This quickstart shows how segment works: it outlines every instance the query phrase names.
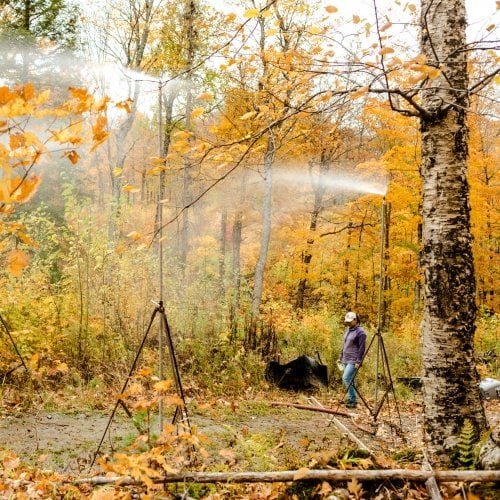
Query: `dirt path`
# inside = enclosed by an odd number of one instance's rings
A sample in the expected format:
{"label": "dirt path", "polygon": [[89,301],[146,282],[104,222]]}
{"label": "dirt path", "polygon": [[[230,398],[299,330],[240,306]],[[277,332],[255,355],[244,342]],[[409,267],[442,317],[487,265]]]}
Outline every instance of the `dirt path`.
{"label": "dirt path", "polygon": [[[269,404],[255,403],[231,409],[223,404],[202,408],[196,406],[190,413],[190,423],[210,440],[206,446],[209,456],[209,462],[215,463],[230,459],[235,464],[257,470],[265,469],[273,464],[292,468],[303,466],[309,457],[324,450],[353,446],[352,441],[331,424],[331,415],[288,407],[273,407]],[[49,469],[72,474],[79,474],[88,471],[103,435],[106,436],[99,451],[109,454],[131,443],[139,434],[131,419],[126,416],[123,411],[117,411],[111,423],[108,433],[104,434],[110,420],[111,412],[65,414],[52,411],[0,417],[0,442],[2,448],[13,451],[26,463],[44,469]],[[365,419],[360,409],[354,416],[353,421]],[[339,417],[359,434],[360,430],[352,426],[345,417]],[[150,428],[156,433],[157,424],[153,421]],[[373,435],[368,439],[373,443]]]}
{"label": "dirt path", "polygon": [[[208,404],[191,404],[189,411],[190,424],[210,439],[206,446],[209,456],[209,464],[227,464],[242,470],[269,470],[273,468],[290,469],[303,467],[316,455],[329,451],[358,446],[331,423],[332,415],[289,407],[274,407],[267,402],[251,401],[234,405],[226,400]],[[123,448],[138,436],[138,432],[130,418],[122,411],[117,411],[111,423],[108,433],[104,434],[112,412],[83,412],[68,414],[52,411],[0,417],[0,446],[5,450],[12,450],[26,463],[42,469],[49,469],[76,475],[89,475],[89,468],[103,435],[106,436],[99,451],[108,454]],[[340,416],[335,417],[377,454],[388,454],[396,450],[411,448],[418,449],[421,443],[421,415],[417,404],[405,405],[399,416],[394,411],[390,414],[382,412],[380,418],[375,424],[366,408],[359,408],[348,418]],[[487,402],[488,415],[492,423],[500,419],[500,402]],[[396,431],[401,416],[402,434]],[[157,424],[152,421],[151,432],[156,432]],[[167,414],[164,421],[171,419]]]}

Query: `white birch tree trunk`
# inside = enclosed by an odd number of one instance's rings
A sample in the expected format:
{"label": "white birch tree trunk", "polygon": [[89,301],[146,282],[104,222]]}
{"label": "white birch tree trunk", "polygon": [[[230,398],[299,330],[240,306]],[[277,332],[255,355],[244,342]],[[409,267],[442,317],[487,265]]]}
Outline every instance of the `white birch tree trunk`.
{"label": "white birch tree trunk", "polygon": [[443,71],[439,77],[428,82],[423,95],[423,107],[426,111],[421,116],[422,150],[423,232],[422,265],[424,272],[424,306],[422,328],[422,342],[424,389],[424,422],[426,446],[431,464],[447,466],[466,419],[472,420],[479,434],[487,426],[478,387],[479,379],[474,360],[474,339],[476,314],[475,283],[470,223],[469,188],[467,179],[468,136],[467,113],[469,107],[468,96],[467,53],[465,49],[465,33],[466,27],[465,0],[421,0],[422,52],[426,55],[428,65],[438,67]]}

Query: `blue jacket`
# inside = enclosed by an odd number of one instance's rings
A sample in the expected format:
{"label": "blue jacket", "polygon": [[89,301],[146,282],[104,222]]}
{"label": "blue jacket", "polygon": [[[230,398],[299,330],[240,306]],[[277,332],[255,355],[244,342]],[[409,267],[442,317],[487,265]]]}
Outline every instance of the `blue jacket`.
{"label": "blue jacket", "polygon": [[356,325],[353,327],[349,327],[344,334],[342,350],[339,357],[342,363],[349,364],[361,363],[365,352],[366,337],[367,337],[366,333],[360,325]]}

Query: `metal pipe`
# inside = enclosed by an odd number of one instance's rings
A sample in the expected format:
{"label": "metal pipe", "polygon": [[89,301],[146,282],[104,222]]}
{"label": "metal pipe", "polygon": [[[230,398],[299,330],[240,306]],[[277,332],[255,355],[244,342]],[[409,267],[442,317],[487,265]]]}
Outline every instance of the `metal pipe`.
{"label": "metal pipe", "polygon": [[[385,229],[386,207],[386,198],[384,195],[381,210],[381,221],[380,244],[380,256],[379,279],[378,302],[378,312],[377,335],[381,335],[382,315],[383,284],[384,278],[384,268],[385,246]],[[378,397],[378,376],[379,370],[380,348],[377,348],[376,363],[375,392],[374,398],[377,405]]]}
{"label": "metal pipe", "polygon": [[[157,209],[158,213],[157,217],[158,225],[157,229],[158,245],[158,272],[159,302],[163,305],[163,202],[163,182],[164,172],[162,168],[158,176],[158,205]],[[158,127],[159,157],[163,157],[163,137],[162,114],[162,83],[160,79],[158,83]],[[160,380],[164,379],[163,368],[163,350],[164,326],[164,322],[160,320],[159,325],[158,340],[159,360],[158,375]],[[161,434],[163,427],[163,407],[162,400],[160,397],[159,404],[159,433]]]}

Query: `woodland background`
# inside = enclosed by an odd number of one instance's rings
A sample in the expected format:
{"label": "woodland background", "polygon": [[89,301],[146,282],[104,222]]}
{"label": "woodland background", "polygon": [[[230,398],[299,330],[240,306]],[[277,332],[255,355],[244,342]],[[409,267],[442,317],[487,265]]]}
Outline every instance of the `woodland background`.
{"label": "woodland background", "polygon": [[[45,388],[120,388],[136,355],[158,300],[164,303],[186,393],[238,395],[250,386],[266,387],[263,375],[266,361],[277,356],[285,362],[301,354],[318,355],[329,365],[333,383],[339,382],[333,366],[340,348],[345,311],[356,310],[369,334],[383,330],[394,378],[420,375],[419,327],[422,307],[419,126],[416,118],[393,112],[387,101],[363,84],[373,77],[365,68],[381,66],[392,82],[415,85],[439,77],[436,69],[426,65],[417,47],[415,4],[394,2],[376,13],[376,23],[366,11],[346,15],[332,5],[279,1],[262,7],[238,2],[227,11],[194,2],[106,2],[96,7],[41,1],[0,3],[2,47],[1,129],[0,224],[0,311],[10,329],[15,346],[5,334],[0,337],[0,372],[16,378],[20,355],[27,360],[33,377]],[[498,81],[494,79],[471,100],[468,174],[478,306],[476,349],[479,354],[498,350],[499,193]],[[480,81],[497,63],[494,23],[482,19],[484,38],[474,43],[482,48],[470,62],[471,78]],[[158,367],[158,343],[155,329],[142,350],[141,366]],[[5,385],[2,400],[22,403],[27,394]],[[493,356],[482,374],[497,377],[500,369]],[[340,89],[353,80],[359,83],[346,92]]]}

